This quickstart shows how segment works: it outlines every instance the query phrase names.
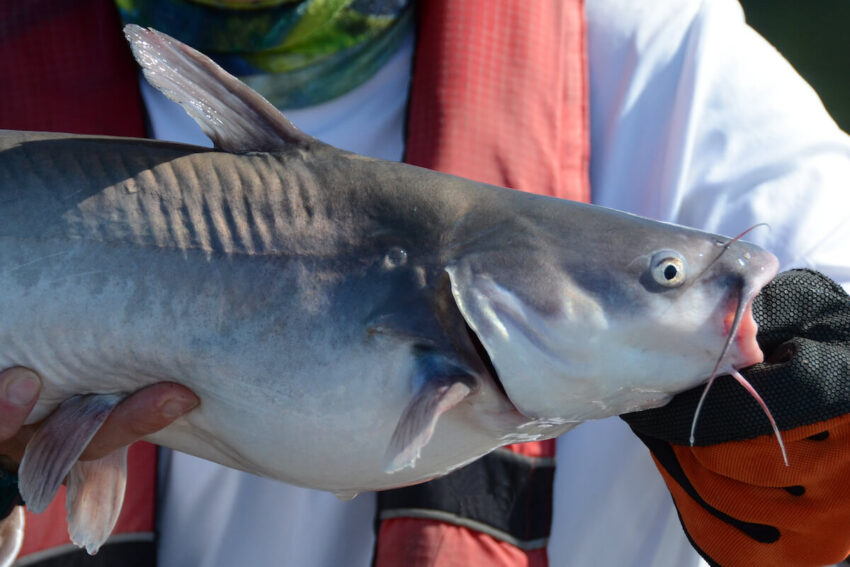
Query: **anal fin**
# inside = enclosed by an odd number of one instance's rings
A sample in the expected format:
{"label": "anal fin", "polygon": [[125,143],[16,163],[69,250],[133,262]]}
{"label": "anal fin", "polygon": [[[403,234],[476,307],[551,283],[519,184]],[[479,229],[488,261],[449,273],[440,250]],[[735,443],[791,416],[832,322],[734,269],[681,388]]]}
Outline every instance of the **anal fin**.
{"label": "anal fin", "polygon": [[125,492],[127,472],[127,447],[124,447],[100,459],[92,461],[79,461],[71,470],[67,480],[67,490],[66,505],[69,534],[73,543],[80,547],[85,547],[89,554],[94,555],[110,535],[117,521],[123,502]]}
{"label": "anal fin", "polygon": [[93,437],[122,397],[117,395],[85,395],[70,398],[61,404],[45,421],[28,443],[18,471],[20,492],[28,508],[35,513],[40,513],[49,505],[65,478]]}
{"label": "anal fin", "polygon": [[434,353],[427,353],[419,356],[419,387],[401,415],[385,455],[384,472],[392,474],[407,468],[413,468],[423,449],[431,439],[440,416],[457,405],[473,392],[475,382],[470,373],[456,365],[441,355]]}

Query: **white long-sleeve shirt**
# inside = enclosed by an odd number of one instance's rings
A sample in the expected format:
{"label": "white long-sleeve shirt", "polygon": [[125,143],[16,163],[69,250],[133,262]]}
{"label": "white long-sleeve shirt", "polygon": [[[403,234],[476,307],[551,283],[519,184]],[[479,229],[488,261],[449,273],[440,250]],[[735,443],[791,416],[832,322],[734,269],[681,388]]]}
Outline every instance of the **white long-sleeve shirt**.
{"label": "white long-sleeve shirt", "polygon": [[[594,203],[733,236],[761,222],[770,225],[750,232],[746,237],[777,254],[784,269],[796,266],[815,267],[850,288],[850,140],[831,120],[815,94],[771,46],[745,25],[740,7],[732,0],[668,0],[660,3],[625,0],[586,0],[590,78],[591,184]],[[364,494],[349,503],[337,500],[333,495],[265,480],[175,452],[162,468],[163,505],[160,510],[160,563],[162,567],[201,566],[368,567],[373,550],[374,495]],[[668,493],[646,450],[619,419],[586,423],[559,439],[550,560],[551,566],[697,566],[702,562],[685,539]],[[394,58],[368,83],[330,103],[285,114],[299,127],[322,140],[354,152],[399,160],[413,41],[408,41]],[[146,87],[145,98],[157,138],[209,144],[183,111]]]}

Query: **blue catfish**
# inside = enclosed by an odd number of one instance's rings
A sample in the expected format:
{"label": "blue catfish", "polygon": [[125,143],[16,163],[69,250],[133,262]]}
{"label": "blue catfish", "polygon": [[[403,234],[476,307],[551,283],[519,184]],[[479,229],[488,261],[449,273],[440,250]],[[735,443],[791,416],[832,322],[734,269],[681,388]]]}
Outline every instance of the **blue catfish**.
{"label": "blue catfish", "polygon": [[74,541],[94,552],[110,533],[122,501],[125,465],[123,451],[99,461],[77,464],[77,457],[114,407],[128,393],[155,382],[176,381],[194,390],[202,401],[198,409],[152,437],[151,441],[249,472],[350,497],[355,494],[427,481],[509,443],[555,437],[584,421],[662,405],[676,393],[707,381],[717,370],[731,370],[761,361],[749,303],[778,268],[773,255],[741,241],[597,207],[495,187],[406,165],[372,159],[335,149],[301,132],[265,100],[196,51],[158,32],[128,25],[126,33],[147,80],[186,109],[215,143],[213,149],[146,140],[5,131],[0,143],[0,368],[23,364],[40,372],[45,384],[30,421],[45,421],[26,449],[19,485],[29,508],[43,510],[63,481],[67,483],[70,528]]}

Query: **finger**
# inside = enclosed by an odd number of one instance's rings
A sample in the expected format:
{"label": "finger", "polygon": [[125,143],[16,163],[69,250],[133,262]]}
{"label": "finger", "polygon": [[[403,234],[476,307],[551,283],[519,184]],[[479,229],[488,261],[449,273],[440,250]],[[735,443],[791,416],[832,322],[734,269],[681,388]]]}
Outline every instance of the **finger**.
{"label": "finger", "polygon": [[90,460],[100,458],[119,448],[130,444],[165,427],[200,404],[199,398],[190,390],[178,384],[172,383],[158,383],[139,390],[120,403],[111,414],[82,455],[80,460]]}
{"label": "finger", "polygon": [[4,441],[14,436],[22,426],[37,400],[40,391],[41,383],[39,376],[31,370],[21,367],[13,367],[0,372],[0,441]]}

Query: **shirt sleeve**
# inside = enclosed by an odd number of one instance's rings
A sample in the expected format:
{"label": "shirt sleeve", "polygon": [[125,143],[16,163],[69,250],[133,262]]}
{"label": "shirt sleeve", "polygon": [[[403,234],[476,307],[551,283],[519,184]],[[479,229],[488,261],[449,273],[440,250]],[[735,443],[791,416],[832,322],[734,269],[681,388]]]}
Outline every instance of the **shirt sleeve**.
{"label": "shirt sleeve", "polygon": [[739,4],[731,0],[687,0],[659,3],[637,3],[626,0],[588,0],[586,8],[588,21],[592,157],[591,186],[595,203],[733,236],[757,225],[745,237],[778,255],[783,268],[804,267],[818,269],[850,288],[850,199],[847,182],[850,177],[850,141],[829,116],[814,91],[773,47],[746,24]]}
{"label": "shirt sleeve", "polygon": [[[847,181],[850,177],[850,143],[824,110],[816,94],[766,41],[746,25],[739,5],[733,0],[669,0],[661,2],[635,2],[631,0],[585,0],[590,77],[591,189],[594,203],[733,236],[763,222],[745,237],[778,254],[783,268],[808,267],[821,270],[848,287],[850,281],[850,232]],[[687,542],[662,481],[641,444],[620,422],[602,420],[584,424],[558,440],[555,506],[550,558],[552,564],[669,565],[704,565]]]}

